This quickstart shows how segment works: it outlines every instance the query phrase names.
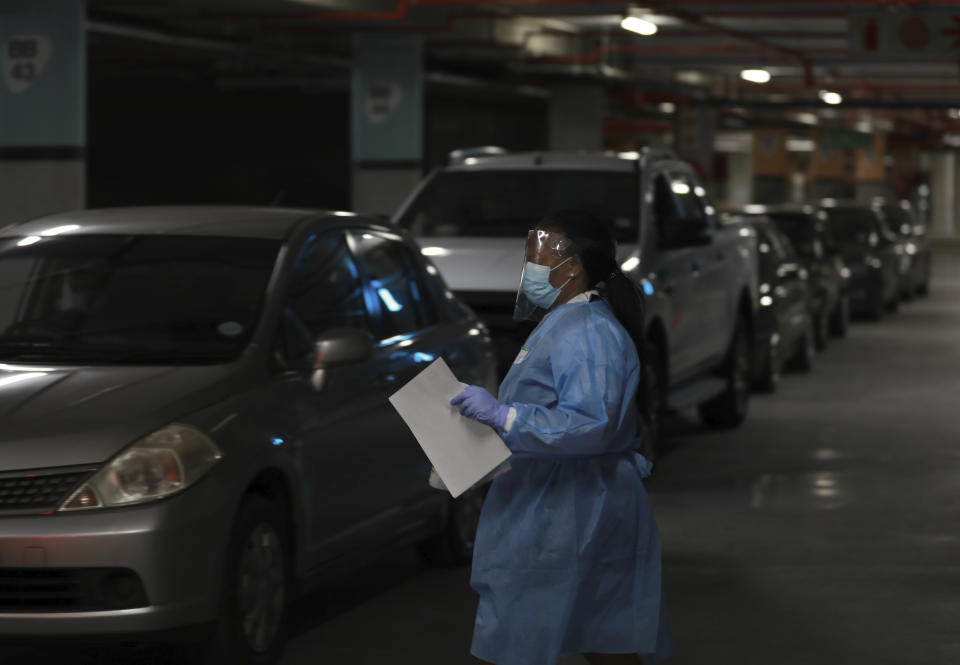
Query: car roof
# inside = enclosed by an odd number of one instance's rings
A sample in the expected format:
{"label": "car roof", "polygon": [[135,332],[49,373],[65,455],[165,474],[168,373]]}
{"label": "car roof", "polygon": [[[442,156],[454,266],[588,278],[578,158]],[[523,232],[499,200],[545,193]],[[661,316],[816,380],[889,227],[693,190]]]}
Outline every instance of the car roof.
{"label": "car roof", "polygon": [[376,223],[373,220],[338,211],[244,206],[151,206],[81,210],[61,213],[7,226],[0,230],[0,237],[13,237],[55,235],[181,235],[254,238],[283,240],[298,223],[309,218],[328,219],[333,223],[345,217],[354,217],[365,223]]}
{"label": "car roof", "polygon": [[547,170],[589,170],[634,172],[637,167],[637,159],[619,157],[615,154],[580,152],[528,152],[497,155],[480,155],[466,159],[464,163],[446,166],[444,170],[448,172],[469,172],[481,170],[525,170],[533,168],[539,168]]}

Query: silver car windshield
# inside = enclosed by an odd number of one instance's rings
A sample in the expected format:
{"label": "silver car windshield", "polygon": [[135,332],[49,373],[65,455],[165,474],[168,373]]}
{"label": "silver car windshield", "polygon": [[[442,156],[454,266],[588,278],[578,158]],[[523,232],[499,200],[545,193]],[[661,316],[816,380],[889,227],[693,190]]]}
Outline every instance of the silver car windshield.
{"label": "silver car windshield", "polygon": [[238,356],[248,344],[258,320],[267,285],[280,245],[279,241],[261,239],[183,236],[93,236],[0,238],[0,361],[75,362],[88,364],[181,364],[226,362]]}
{"label": "silver car windshield", "polygon": [[571,208],[583,209],[612,222],[618,242],[636,242],[638,235],[637,210],[639,206],[638,175],[633,172],[546,169],[542,170],[486,170],[463,172],[450,171],[441,173],[431,180],[398,222],[417,236],[524,237],[548,213]]}

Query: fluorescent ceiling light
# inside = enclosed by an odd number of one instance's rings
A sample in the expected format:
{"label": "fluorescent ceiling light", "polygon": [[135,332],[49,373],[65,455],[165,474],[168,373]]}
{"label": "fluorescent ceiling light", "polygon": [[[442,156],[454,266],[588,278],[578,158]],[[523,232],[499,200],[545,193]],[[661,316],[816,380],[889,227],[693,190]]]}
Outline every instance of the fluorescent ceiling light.
{"label": "fluorescent ceiling light", "polygon": [[821,90],[819,94],[821,100],[827,104],[836,105],[842,103],[843,99],[839,93],[825,90]]}
{"label": "fluorescent ceiling light", "polygon": [[433,246],[421,248],[421,253],[426,256],[446,256],[450,254],[449,250],[445,248]]}
{"label": "fluorescent ceiling light", "polygon": [[683,70],[676,72],[675,79],[679,82],[690,85],[702,85],[709,82],[709,77],[702,72],[694,70]]}
{"label": "fluorescent ceiling light", "polygon": [[655,34],[658,29],[656,24],[648,20],[635,16],[627,16],[621,22],[621,27],[626,30],[647,36]]}
{"label": "fluorescent ceiling light", "polygon": [[788,138],[786,142],[786,150],[793,152],[811,152],[815,150],[815,143],[812,139],[804,138]]}
{"label": "fluorescent ceiling light", "polygon": [[764,69],[743,69],[740,75],[742,79],[750,82],[762,84],[770,81],[771,77],[770,73]]}

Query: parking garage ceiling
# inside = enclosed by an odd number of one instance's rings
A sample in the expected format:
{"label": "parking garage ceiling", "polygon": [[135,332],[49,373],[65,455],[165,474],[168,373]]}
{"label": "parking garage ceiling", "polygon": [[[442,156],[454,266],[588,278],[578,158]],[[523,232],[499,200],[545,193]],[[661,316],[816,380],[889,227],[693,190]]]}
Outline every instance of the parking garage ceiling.
{"label": "parking garage ceiling", "polygon": [[[876,2],[820,0],[793,3],[750,0],[735,2],[646,2],[641,5],[609,0],[520,0],[495,2],[482,0],[176,0],[162,3],[132,0],[89,0],[93,66],[108,68],[179,68],[215,75],[227,85],[297,85],[303,88],[337,85],[351,66],[351,36],[359,32],[420,34],[424,39],[428,81],[463,79],[480,85],[546,87],[560,80],[581,79],[604,81],[611,104],[640,111],[688,101],[714,104],[746,122],[790,117],[791,113],[813,108],[830,117],[822,91],[839,92],[845,109],[873,109],[873,118],[902,127],[923,127],[942,133],[954,130],[960,94],[960,5],[952,2]],[[620,27],[626,16],[637,16],[657,26],[655,35],[643,36]],[[742,69],[763,68],[772,75],[768,84],[751,83],[740,78]]]}

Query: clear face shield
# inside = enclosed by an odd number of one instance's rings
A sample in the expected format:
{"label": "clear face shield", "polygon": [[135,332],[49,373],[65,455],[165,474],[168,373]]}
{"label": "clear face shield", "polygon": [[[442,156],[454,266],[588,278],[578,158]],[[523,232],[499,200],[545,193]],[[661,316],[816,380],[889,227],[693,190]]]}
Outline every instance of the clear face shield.
{"label": "clear face shield", "polygon": [[[526,320],[539,321],[556,303],[562,289],[573,277],[563,276],[562,266],[568,266],[568,262],[573,258],[573,243],[565,236],[559,233],[536,229],[528,232],[524,260],[514,313],[514,319],[520,321]],[[551,279],[551,274],[559,268],[559,273]]]}

